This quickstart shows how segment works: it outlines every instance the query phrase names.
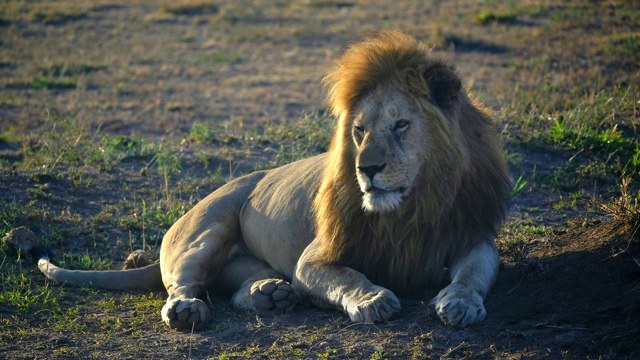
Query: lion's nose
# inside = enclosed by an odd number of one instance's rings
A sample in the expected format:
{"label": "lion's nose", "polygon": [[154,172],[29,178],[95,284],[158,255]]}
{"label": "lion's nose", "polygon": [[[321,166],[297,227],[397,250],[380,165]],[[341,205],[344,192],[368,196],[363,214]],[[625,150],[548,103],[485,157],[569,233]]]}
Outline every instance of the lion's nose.
{"label": "lion's nose", "polygon": [[386,164],[385,164],[380,165],[362,166],[357,166],[358,170],[367,175],[370,180],[373,180],[374,176],[385,168]]}

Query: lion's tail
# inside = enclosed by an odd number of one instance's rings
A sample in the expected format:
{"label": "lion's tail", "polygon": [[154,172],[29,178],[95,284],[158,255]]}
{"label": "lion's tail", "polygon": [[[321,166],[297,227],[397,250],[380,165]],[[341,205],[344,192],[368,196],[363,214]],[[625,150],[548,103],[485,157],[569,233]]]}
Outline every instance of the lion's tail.
{"label": "lion's tail", "polygon": [[56,266],[50,262],[49,252],[44,248],[37,246],[29,250],[34,259],[38,259],[38,266],[41,272],[48,278],[54,281],[74,286],[90,286],[103,289],[116,290],[120,290],[150,288],[160,288],[163,286],[159,262],[141,268],[125,270],[96,271],[90,270],[70,270],[61,268]]}

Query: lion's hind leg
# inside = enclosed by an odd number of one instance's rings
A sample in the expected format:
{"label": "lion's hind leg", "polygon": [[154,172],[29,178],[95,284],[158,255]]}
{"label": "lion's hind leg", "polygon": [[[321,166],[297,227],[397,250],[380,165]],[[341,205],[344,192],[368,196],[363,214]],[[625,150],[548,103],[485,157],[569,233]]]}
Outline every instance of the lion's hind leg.
{"label": "lion's hind leg", "polygon": [[231,303],[234,309],[241,310],[254,311],[262,315],[292,310],[299,301],[299,297],[289,282],[286,281],[282,275],[273,269],[267,264],[253,257],[247,256],[240,256],[233,259],[227,264],[214,284],[214,288],[233,294],[231,298]]}
{"label": "lion's hind leg", "polygon": [[[291,311],[299,301],[299,297],[289,282],[281,279],[273,278],[254,281],[251,285],[250,292],[251,301],[256,311],[260,313],[269,313],[283,311]],[[246,295],[237,293],[238,297]]]}

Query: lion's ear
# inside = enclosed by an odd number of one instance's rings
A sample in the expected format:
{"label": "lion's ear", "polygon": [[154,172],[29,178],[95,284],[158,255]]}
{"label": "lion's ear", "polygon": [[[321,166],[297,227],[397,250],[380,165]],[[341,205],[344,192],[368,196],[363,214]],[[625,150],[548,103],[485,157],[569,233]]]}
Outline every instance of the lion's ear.
{"label": "lion's ear", "polygon": [[452,68],[444,65],[437,65],[426,70],[423,74],[423,78],[429,90],[430,96],[433,102],[438,106],[442,108],[449,108],[461,90],[461,80]]}

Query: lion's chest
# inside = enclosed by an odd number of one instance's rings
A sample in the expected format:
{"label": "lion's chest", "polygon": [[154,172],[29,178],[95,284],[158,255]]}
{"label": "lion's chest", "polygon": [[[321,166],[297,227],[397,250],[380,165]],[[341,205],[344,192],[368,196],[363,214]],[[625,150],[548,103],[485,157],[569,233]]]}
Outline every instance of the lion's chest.
{"label": "lion's chest", "polygon": [[409,294],[432,288],[440,288],[449,281],[447,265],[451,260],[451,250],[446,242],[438,241],[439,237],[433,235],[432,229],[415,227],[413,231],[405,232],[397,231],[395,237],[382,235],[374,236],[373,232],[364,235],[368,241],[363,241],[358,249],[352,248],[352,254],[343,258],[359,259],[344,264],[361,272],[371,281],[377,285],[383,286],[399,294]]}

